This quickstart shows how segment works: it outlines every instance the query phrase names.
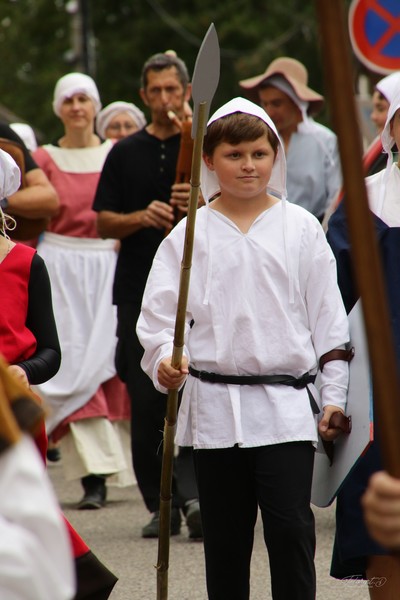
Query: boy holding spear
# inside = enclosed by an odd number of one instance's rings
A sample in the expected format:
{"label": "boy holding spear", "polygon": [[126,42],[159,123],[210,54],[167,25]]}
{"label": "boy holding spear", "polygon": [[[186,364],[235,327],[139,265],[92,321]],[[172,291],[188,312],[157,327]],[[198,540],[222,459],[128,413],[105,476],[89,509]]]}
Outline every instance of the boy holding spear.
{"label": "boy holding spear", "polygon": [[323,413],[318,429],[326,441],[334,439],[339,431],[328,426],[332,413],[344,412],[348,379],[345,345],[349,340],[348,323],[336,280],[336,264],[318,221],[309,212],[286,201],[286,167],[283,147],[274,125],[263,109],[240,97],[223,106],[210,119],[204,143],[201,186],[206,205],[198,210],[191,280],[187,306],[184,356],[180,370],[171,367],[171,359],[181,257],[186,224],[182,220],[159,247],[148,280],[136,331],[145,350],[142,365],[160,392],[179,388],[186,382],[178,417],[177,444],[194,447],[203,528],[208,596],[210,600],[249,600],[250,563],[257,512],[260,506],[270,563],[273,599],[310,600],[315,599],[315,532],[310,496],[320,397],[313,385],[319,360],[325,356],[321,390]]}

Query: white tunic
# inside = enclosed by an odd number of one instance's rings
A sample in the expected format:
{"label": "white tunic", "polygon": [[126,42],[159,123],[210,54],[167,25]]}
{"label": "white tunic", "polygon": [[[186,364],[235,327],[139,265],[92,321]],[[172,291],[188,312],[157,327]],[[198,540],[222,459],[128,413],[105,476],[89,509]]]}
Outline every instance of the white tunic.
{"label": "white tunic", "polygon": [[69,600],[75,597],[75,570],[69,536],[54,493],[46,473],[45,468],[31,439],[25,436],[21,441],[1,454],[0,459],[0,599],[5,600]]}
{"label": "white tunic", "polygon": [[[286,203],[286,226],[283,227],[283,202],[279,202],[258,217],[245,235],[234,223],[217,211],[204,207],[198,210],[191,276],[186,318],[185,353],[194,368],[224,374],[289,374],[297,377],[309,371],[316,372],[318,359],[323,354],[346,343],[349,338],[347,318],[336,281],[336,264],[322,229],[316,219],[301,207]],[[176,441],[180,445],[192,445],[196,448],[222,448],[237,445],[248,447],[302,440],[317,441],[316,420],[311,409],[307,390],[278,385],[244,386],[208,383],[188,376],[179,412]],[[149,276],[137,329],[140,340],[145,349],[142,365],[159,390],[166,392],[157,382],[157,369],[161,360],[172,355],[174,328],[185,225],[184,219],[160,245]],[[347,362],[333,361],[324,368],[322,392],[323,405],[333,404],[344,408],[348,375]],[[291,266],[294,289],[294,302],[289,301],[288,262]],[[288,261],[285,254],[284,231],[287,236]]]}

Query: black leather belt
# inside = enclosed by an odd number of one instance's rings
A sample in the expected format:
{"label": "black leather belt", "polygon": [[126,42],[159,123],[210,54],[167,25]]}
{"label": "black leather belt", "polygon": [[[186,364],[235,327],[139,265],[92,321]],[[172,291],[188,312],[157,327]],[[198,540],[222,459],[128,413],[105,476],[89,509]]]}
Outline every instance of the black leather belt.
{"label": "black leather belt", "polygon": [[240,385],[252,385],[267,384],[271,385],[278,384],[290,386],[299,389],[306,387],[309,383],[314,383],[316,376],[309,373],[308,372],[298,378],[287,374],[279,375],[225,375],[204,371],[200,371],[190,366],[189,367],[189,372],[194,378],[211,383],[218,383]]}

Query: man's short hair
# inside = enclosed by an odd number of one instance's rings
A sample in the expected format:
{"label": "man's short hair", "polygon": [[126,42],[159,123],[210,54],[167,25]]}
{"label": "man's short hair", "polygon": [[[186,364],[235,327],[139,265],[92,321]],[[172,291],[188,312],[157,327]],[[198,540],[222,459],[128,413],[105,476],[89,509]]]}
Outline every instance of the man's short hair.
{"label": "man's short hair", "polygon": [[142,70],[141,79],[142,88],[145,89],[149,80],[147,76],[150,70],[155,71],[160,71],[174,67],[176,68],[178,77],[185,91],[189,82],[189,74],[186,66],[182,59],[181,59],[171,52],[172,53],[158,53],[151,56],[145,63]]}

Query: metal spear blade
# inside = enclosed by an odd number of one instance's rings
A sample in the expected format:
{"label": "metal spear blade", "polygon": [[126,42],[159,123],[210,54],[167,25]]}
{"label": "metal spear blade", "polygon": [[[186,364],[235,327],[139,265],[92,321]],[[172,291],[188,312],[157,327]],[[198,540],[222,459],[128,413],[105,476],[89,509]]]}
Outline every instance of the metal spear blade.
{"label": "metal spear blade", "polygon": [[[213,22],[209,28],[204,38],[198,53],[194,69],[192,81],[192,97],[194,105],[194,110],[192,128],[192,138],[194,139],[197,131],[198,115],[198,108],[200,103],[205,103],[207,111],[205,121],[207,123],[210,106],[214,95],[218,85],[220,73],[220,49],[217,35]],[[206,132],[206,124],[203,134],[203,136]]]}

